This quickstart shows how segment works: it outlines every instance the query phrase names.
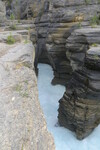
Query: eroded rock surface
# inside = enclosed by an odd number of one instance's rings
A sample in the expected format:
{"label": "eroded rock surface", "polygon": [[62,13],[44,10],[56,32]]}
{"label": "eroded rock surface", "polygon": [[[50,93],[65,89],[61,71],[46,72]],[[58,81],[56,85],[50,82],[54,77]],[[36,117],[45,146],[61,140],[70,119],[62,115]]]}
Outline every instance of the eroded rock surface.
{"label": "eroded rock surface", "polygon": [[47,0],[44,4],[43,10],[42,11],[36,20],[37,36],[36,40],[37,40],[35,64],[35,67],[37,67],[38,62],[48,63],[52,65],[54,72],[55,77],[52,83],[60,83],[66,85],[67,89],[63,97],[60,101],[60,105],[58,118],[60,125],[64,126],[76,132],[78,139],[82,139],[89,135],[94,128],[100,123],[100,119],[99,115],[100,105],[99,101],[100,99],[100,88],[99,84],[100,80],[99,81],[100,71],[99,53],[100,35],[100,4],[98,0],[88,1],[83,0],[79,1],[59,0]]}
{"label": "eroded rock surface", "polygon": [[29,18],[33,19],[31,18],[36,18],[39,12],[43,5],[44,1],[45,0],[16,0],[18,1],[14,0],[10,2],[8,2],[7,7],[7,16],[9,17],[12,12],[13,14],[14,15],[16,19],[31,19]]}
{"label": "eroded rock surface", "polygon": [[90,0],[87,4],[84,0],[79,1],[75,1],[61,0],[63,1],[58,0],[54,0],[48,1],[49,0],[45,1],[43,10],[40,13],[37,19],[36,19],[37,37],[37,44],[36,55],[35,66],[36,66],[38,62],[43,62],[50,63],[52,66],[54,70],[55,79],[53,83],[59,82],[61,80],[60,84],[61,83],[66,85],[66,81],[68,81],[71,77],[73,70],[71,66],[70,68],[70,63],[68,58],[66,58],[66,41],[67,39],[71,34],[74,30],[92,24],[95,19],[96,22],[95,16],[99,16],[99,12],[100,6],[98,1],[93,0],[92,3]]}
{"label": "eroded rock surface", "polygon": [[66,45],[67,49],[67,53],[69,57],[70,64],[75,71],[73,74],[72,78],[68,84],[67,87],[66,91],[63,97],[60,101],[59,113],[58,117],[60,124],[61,125],[66,127],[73,131],[75,131],[78,139],[82,139],[89,135],[93,130],[96,127],[100,124],[100,73],[100,44],[99,46],[100,40],[100,35],[99,33],[100,29],[99,27],[95,29],[91,28],[86,28],[74,31],[71,36],[67,39],[67,43]]}
{"label": "eroded rock surface", "polygon": [[[35,51],[34,47],[29,39],[29,30],[24,30],[23,24],[21,30],[12,31],[10,31],[8,26],[3,28],[1,28],[0,37],[0,111],[0,149],[3,150],[25,150],[23,149],[30,150],[53,150],[55,149],[53,139],[51,135],[47,130],[45,119],[39,103],[38,96],[37,81],[34,69],[34,64]],[[11,46],[9,43],[8,37],[9,35],[15,40],[13,44]]]}

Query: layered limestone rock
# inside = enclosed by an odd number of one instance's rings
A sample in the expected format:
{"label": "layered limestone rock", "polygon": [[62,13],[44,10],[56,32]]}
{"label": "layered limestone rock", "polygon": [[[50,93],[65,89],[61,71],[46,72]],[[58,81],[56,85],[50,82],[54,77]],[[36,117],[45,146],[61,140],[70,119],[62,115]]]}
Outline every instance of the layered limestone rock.
{"label": "layered limestone rock", "polygon": [[66,56],[70,63],[70,67],[71,66],[73,71],[75,70],[82,69],[83,65],[84,65],[84,61],[86,54],[86,53],[90,46],[94,46],[94,47],[98,46],[98,45],[100,42],[100,26],[96,26],[95,28],[89,26],[87,27],[81,28],[74,31],[66,41]]}
{"label": "layered limestone rock", "polygon": [[61,83],[66,84],[66,80],[67,82],[71,77],[72,71],[73,73],[72,67],[70,67],[70,63],[68,58],[66,58],[66,40],[75,29],[80,27],[89,25],[97,21],[98,23],[97,19],[99,16],[99,11],[100,7],[99,2],[94,0],[88,2],[84,0],[78,1],[73,1],[65,0],[59,1],[61,0],[56,0],[48,1],[49,0],[45,1],[43,10],[40,12],[38,18],[36,19],[37,37],[37,42],[36,55],[35,66],[37,66],[37,63],[40,62],[50,63],[52,66],[54,70],[55,79],[53,83],[59,82],[61,78]]}
{"label": "layered limestone rock", "polygon": [[[53,150],[55,149],[53,139],[51,135],[47,130],[45,119],[39,103],[38,96],[37,81],[34,69],[34,62],[35,52],[34,47],[29,39],[25,38],[29,36],[28,31],[29,30],[4,31],[9,28],[8,27],[0,28],[0,84],[0,137],[0,149],[3,150],[25,150],[23,149],[30,150]],[[20,29],[23,29],[23,25],[22,28]]]}
{"label": "layered limestone rock", "polygon": [[14,0],[7,3],[7,14],[9,17],[11,13],[13,13],[16,19],[31,19],[29,18],[33,19],[31,18],[36,18],[37,14],[38,16],[39,11],[43,5],[44,0],[16,0],[18,1]]}
{"label": "layered limestone rock", "polygon": [[[43,9],[36,20],[35,25],[36,23],[37,34],[36,41],[33,37],[33,43],[37,42],[36,51],[35,63],[35,67],[37,67],[38,62],[48,63],[52,65],[54,72],[55,78],[52,83],[60,83],[66,85],[66,91],[63,97],[60,101],[59,113],[58,117],[60,125],[64,126],[77,133],[77,139],[82,139],[89,135],[94,128],[100,123],[100,112],[99,114],[100,106],[99,102],[100,96],[100,81],[99,58],[100,58],[99,54],[100,34],[100,26],[96,26],[100,24],[100,4],[98,0],[88,1],[83,0],[79,1],[59,0],[46,0]],[[94,47],[98,45],[98,48]],[[70,80],[69,84],[67,82]]]}
{"label": "layered limestone rock", "polygon": [[76,134],[78,139],[82,139],[89,135],[93,130],[96,127],[100,124],[100,44],[99,46],[100,40],[100,27],[94,28],[92,28],[88,27],[90,28],[85,28],[77,30],[75,30],[67,40],[66,49],[67,47],[67,54],[66,54],[70,62],[70,66],[76,71],[73,74],[72,78],[68,84],[67,87],[66,91],[62,99],[60,100],[59,113],[58,117],[60,125],[64,126],[77,133]]}

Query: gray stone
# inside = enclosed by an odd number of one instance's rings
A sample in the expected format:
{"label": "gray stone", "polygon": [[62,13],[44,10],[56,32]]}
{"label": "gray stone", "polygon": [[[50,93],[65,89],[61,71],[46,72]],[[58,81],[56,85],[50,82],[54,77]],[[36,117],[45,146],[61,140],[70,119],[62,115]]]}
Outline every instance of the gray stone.
{"label": "gray stone", "polygon": [[[29,39],[29,37],[27,42],[25,42],[24,38],[20,41],[18,41],[15,43],[11,45],[4,43],[1,39],[0,44],[0,97],[0,149],[3,150],[22,150],[26,149],[27,150],[53,150],[55,149],[54,142],[52,136],[48,131],[43,112],[42,111],[38,98],[37,80],[36,75],[34,69],[34,65],[35,51],[34,47],[32,43]],[[24,30],[12,31],[11,30],[12,36],[15,35],[13,36],[19,35],[23,37],[23,34],[27,32]],[[0,36],[1,36],[5,35],[7,38],[7,34],[11,31],[9,31],[4,31],[0,32]],[[27,36],[29,36],[30,35],[28,33]]]}
{"label": "gray stone", "polygon": [[11,2],[10,6],[10,8],[8,4],[7,9],[7,14],[9,17],[11,13],[13,13],[16,19],[31,19],[34,18],[32,19],[36,18],[37,14],[38,16],[39,11],[43,5],[44,0],[27,0],[29,1],[25,0],[19,0],[15,1],[15,0]]}
{"label": "gray stone", "polygon": [[6,10],[5,3],[4,2],[0,0],[0,23],[3,23],[6,19]]}

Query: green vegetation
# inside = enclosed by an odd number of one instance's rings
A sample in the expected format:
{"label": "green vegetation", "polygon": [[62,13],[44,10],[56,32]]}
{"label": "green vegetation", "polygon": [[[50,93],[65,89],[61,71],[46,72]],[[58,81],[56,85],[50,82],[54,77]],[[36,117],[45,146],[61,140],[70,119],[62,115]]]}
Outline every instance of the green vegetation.
{"label": "green vegetation", "polygon": [[94,55],[93,58],[97,60],[99,60],[100,58],[98,55]]}
{"label": "green vegetation", "polygon": [[22,95],[22,97],[24,97],[28,98],[29,96],[30,95],[26,92],[25,91]]}
{"label": "green vegetation", "polygon": [[11,30],[16,30],[17,28],[16,29],[16,24],[12,24],[10,27]]}
{"label": "green vegetation", "polygon": [[82,27],[82,23],[80,21],[78,24],[79,29],[80,28]]}
{"label": "green vegetation", "polygon": [[6,0],[7,3],[10,8],[12,1],[12,0]]}
{"label": "green vegetation", "polygon": [[[21,96],[24,98],[26,97],[27,99],[29,96],[29,95],[28,91],[24,90],[26,91],[23,91],[23,88],[21,84],[17,84],[14,88],[14,91],[18,92],[20,95]],[[28,83],[28,81],[24,81],[26,82],[27,85]]]}
{"label": "green vegetation", "polygon": [[[85,4],[87,5],[91,3],[92,0],[85,0]],[[100,0],[98,0],[98,4],[100,4]]]}
{"label": "green vegetation", "polygon": [[24,150],[23,145],[22,143],[22,147],[21,150]]}
{"label": "green vegetation", "polygon": [[91,0],[85,0],[86,5],[90,4]]}
{"label": "green vegetation", "polygon": [[24,44],[28,44],[29,43],[28,39],[25,39]]}
{"label": "green vegetation", "polygon": [[41,19],[42,16],[44,11],[43,8],[41,8],[38,14],[39,18]]}
{"label": "green vegetation", "polygon": [[11,12],[10,19],[10,20],[14,20],[15,18],[15,17]]}
{"label": "green vegetation", "polygon": [[15,40],[11,34],[7,37],[7,44],[9,44],[10,45],[15,43]]}
{"label": "green vegetation", "polygon": [[24,83],[28,84],[28,80],[25,80]]}
{"label": "green vegetation", "polygon": [[100,4],[100,0],[98,0],[98,4]]}
{"label": "green vegetation", "polygon": [[18,84],[14,87],[14,89],[15,91],[20,92],[22,88],[22,86]]}
{"label": "green vegetation", "polygon": [[94,47],[98,47],[98,44],[94,43],[90,46]]}
{"label": "green vegetation", "polygon": [[28,29],[29,33],[31,29],[29,26]]}
{"label": "green vegetation", "polygon": [[12,30],[16,30],[16,24],[14,23],[15,17],[12,13],[10,16],[10,19],[12,22],[10,26],[11,31]]}
{"label": "green vegetation", "polygon": [[16,5],[18,5],[18,0],[16,0]]}
{"label": "green vegetation", "polygon": [[90,20],[90,25],[92,26],[99,25],[100,23],[100,16],[95,14]]}
{"label": "green vegetation", "polygon": [[18,19],[18,23],[20,23],[20,19]]}

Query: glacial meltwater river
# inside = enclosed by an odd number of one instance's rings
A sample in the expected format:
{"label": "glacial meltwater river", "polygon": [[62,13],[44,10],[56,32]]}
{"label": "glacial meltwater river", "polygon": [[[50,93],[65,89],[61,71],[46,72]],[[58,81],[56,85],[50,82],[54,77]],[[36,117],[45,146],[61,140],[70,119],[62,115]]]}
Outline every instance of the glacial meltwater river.
{"label": "glacial meltwater river", "polygon": [[55,141],[56,149],[57,150],[100,150],[100,126],[97,127],[92,133],[92,134],[85,139],[81,141],[77,140],[74,133],[65,128],[57,126],[57,120],[58,112],[57,112],[59,104],[58,102],[61,97],[63,96],[65,89],[65,87],[60,85],[56,85],[56,86],[51,85],[51,82],[53,78],[53,71],[51,67],[51,66],[44,64],[39,64],[38,66],[39,70],[38,83],[39,97],[40,103],[44,113],[46,119],[47,125],[49,131],[53,136]]}

